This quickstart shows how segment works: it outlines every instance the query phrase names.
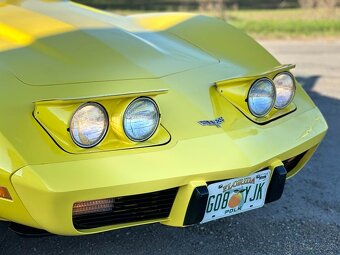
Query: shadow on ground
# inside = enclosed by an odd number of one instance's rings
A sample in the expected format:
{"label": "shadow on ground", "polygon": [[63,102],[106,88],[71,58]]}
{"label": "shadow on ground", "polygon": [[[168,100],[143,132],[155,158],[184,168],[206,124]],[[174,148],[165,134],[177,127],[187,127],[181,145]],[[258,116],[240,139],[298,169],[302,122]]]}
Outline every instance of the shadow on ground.
{"label": "shadow on ground", "polygon": [[313,158],[303,171],[287,183],[283,198],[278,202],[266,205],[264,208],[202,225],[185,228],[172,228],[156,224],[114,231],[106,233],[82,237],[68,237],[52,236],[34,239],[30,238],[22,238],[7,230],[7,223],[0,223],[0,254],[17,254],[21,252],[43,254],[170,254],[339,254],[338,245],[340,241],[340,193],[338,184],[340,180],[339,166],[340,162],[339,151],[340,147],[339,124],[340,100],[322,96],[312,90],[319,77],[311,76],[297,78],[324,114],[330,127],[328,135]]}

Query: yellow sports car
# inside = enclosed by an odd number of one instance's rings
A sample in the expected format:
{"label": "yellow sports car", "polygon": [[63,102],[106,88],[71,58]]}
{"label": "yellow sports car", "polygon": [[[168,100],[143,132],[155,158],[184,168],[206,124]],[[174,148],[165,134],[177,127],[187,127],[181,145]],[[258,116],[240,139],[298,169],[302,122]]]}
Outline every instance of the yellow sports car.
{"label": "yellow sports car", "polygon": [[41,234],[45,232],[63,235],[82,235],[155,222],[177,227],[203,223],[255,209],[280,198],[284,190],[285,180],[296,174],[312,156],[327,131],[327,124],[320,112],[291,73],[294,65],[282,65],[253,39],[221,20],[206,16],[182,13],[151,14],[127,16],[114,15],[71,2],[28,0],[0,2],[0,79],[1,83],[0,110],[2,118],[0,125],[0,220],[9,221],[12,229],[21,234]]}

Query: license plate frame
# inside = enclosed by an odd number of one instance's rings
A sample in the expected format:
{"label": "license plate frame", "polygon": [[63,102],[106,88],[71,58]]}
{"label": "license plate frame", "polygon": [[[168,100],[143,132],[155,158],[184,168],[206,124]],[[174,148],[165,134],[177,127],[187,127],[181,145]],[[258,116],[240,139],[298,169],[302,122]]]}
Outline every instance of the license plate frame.
{"label": "license plate frame", "polygon": [[248,176],[226,180],[208,185],[209,196],[203,219],[200,224],[245,212],[263,207],[265,200],[268,188],[270,182],[271,172],[269,169],[265,169]]}

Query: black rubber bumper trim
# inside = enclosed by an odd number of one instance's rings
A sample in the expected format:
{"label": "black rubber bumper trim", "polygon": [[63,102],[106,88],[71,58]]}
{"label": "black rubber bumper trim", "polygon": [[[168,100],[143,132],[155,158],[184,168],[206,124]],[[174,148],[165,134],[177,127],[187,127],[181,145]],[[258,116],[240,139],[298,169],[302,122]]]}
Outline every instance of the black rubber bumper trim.
{"label": "black rubber bumper trim", "polygon": [[284,188],[286,179],[287,172],[284,166],[279,166],[274,169],[271,181],[268,188],[266,198],[265,203],[269,203],[277,200],[280,199],[283,193]]}
{"label": "black rubber bumper trim", "polygon": [[196,187],[193,192],[187,209],[183,225],[185,226],[192,225],[200,223],[203,219],[205,212],[206,206],[208,199],[209,194],[207,186],[199,186],[201,187]]}

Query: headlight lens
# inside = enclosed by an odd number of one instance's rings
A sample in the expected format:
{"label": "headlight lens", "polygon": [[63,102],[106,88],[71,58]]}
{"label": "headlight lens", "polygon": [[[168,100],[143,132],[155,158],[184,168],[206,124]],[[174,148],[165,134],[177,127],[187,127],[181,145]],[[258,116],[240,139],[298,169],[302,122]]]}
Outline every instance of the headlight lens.
{"label": "headlight lens", "polygon": [[289,104],[293,99],[295,92],[296,87],[295,84],[294,80],[291,74],[287,72],[284,72],[279,74],[273,79],[276,89],[276,97],[275,108],[280,109],[282,109],[289,105]]}
{"label": "headlight lens", "polygon": [[81,147],[86,148],[90,148],[95,146],[101,142],[105,135],[107,131],[108,127],[108,117],[106,112],[104,108],[100,104],[94,103],[85,103],[79,107],[72,117],[70,125],[70,133],[74,143]]}
{"label": "headlight lens", "polygon": [[157,105],[152,99],[145,97],[141,97],[131,102],[127,108],[124,114],[123,122],[123,126],[125,133],[129,139],[136,142],[140,142],[148,140],[155,132],[159,124],[160,118],[159,110]]}
{"label": "headlight lens", "polygon": [[274,106],[276,93],[275,94],[275,89],[274,85],[270,80],[266,78],[262,78],[262,79],[257,80],[252,86],[249,92],[248,97],[248,105],[249,109],[254,116],[258,117],[262,117],[266,115],[272,108]]}

